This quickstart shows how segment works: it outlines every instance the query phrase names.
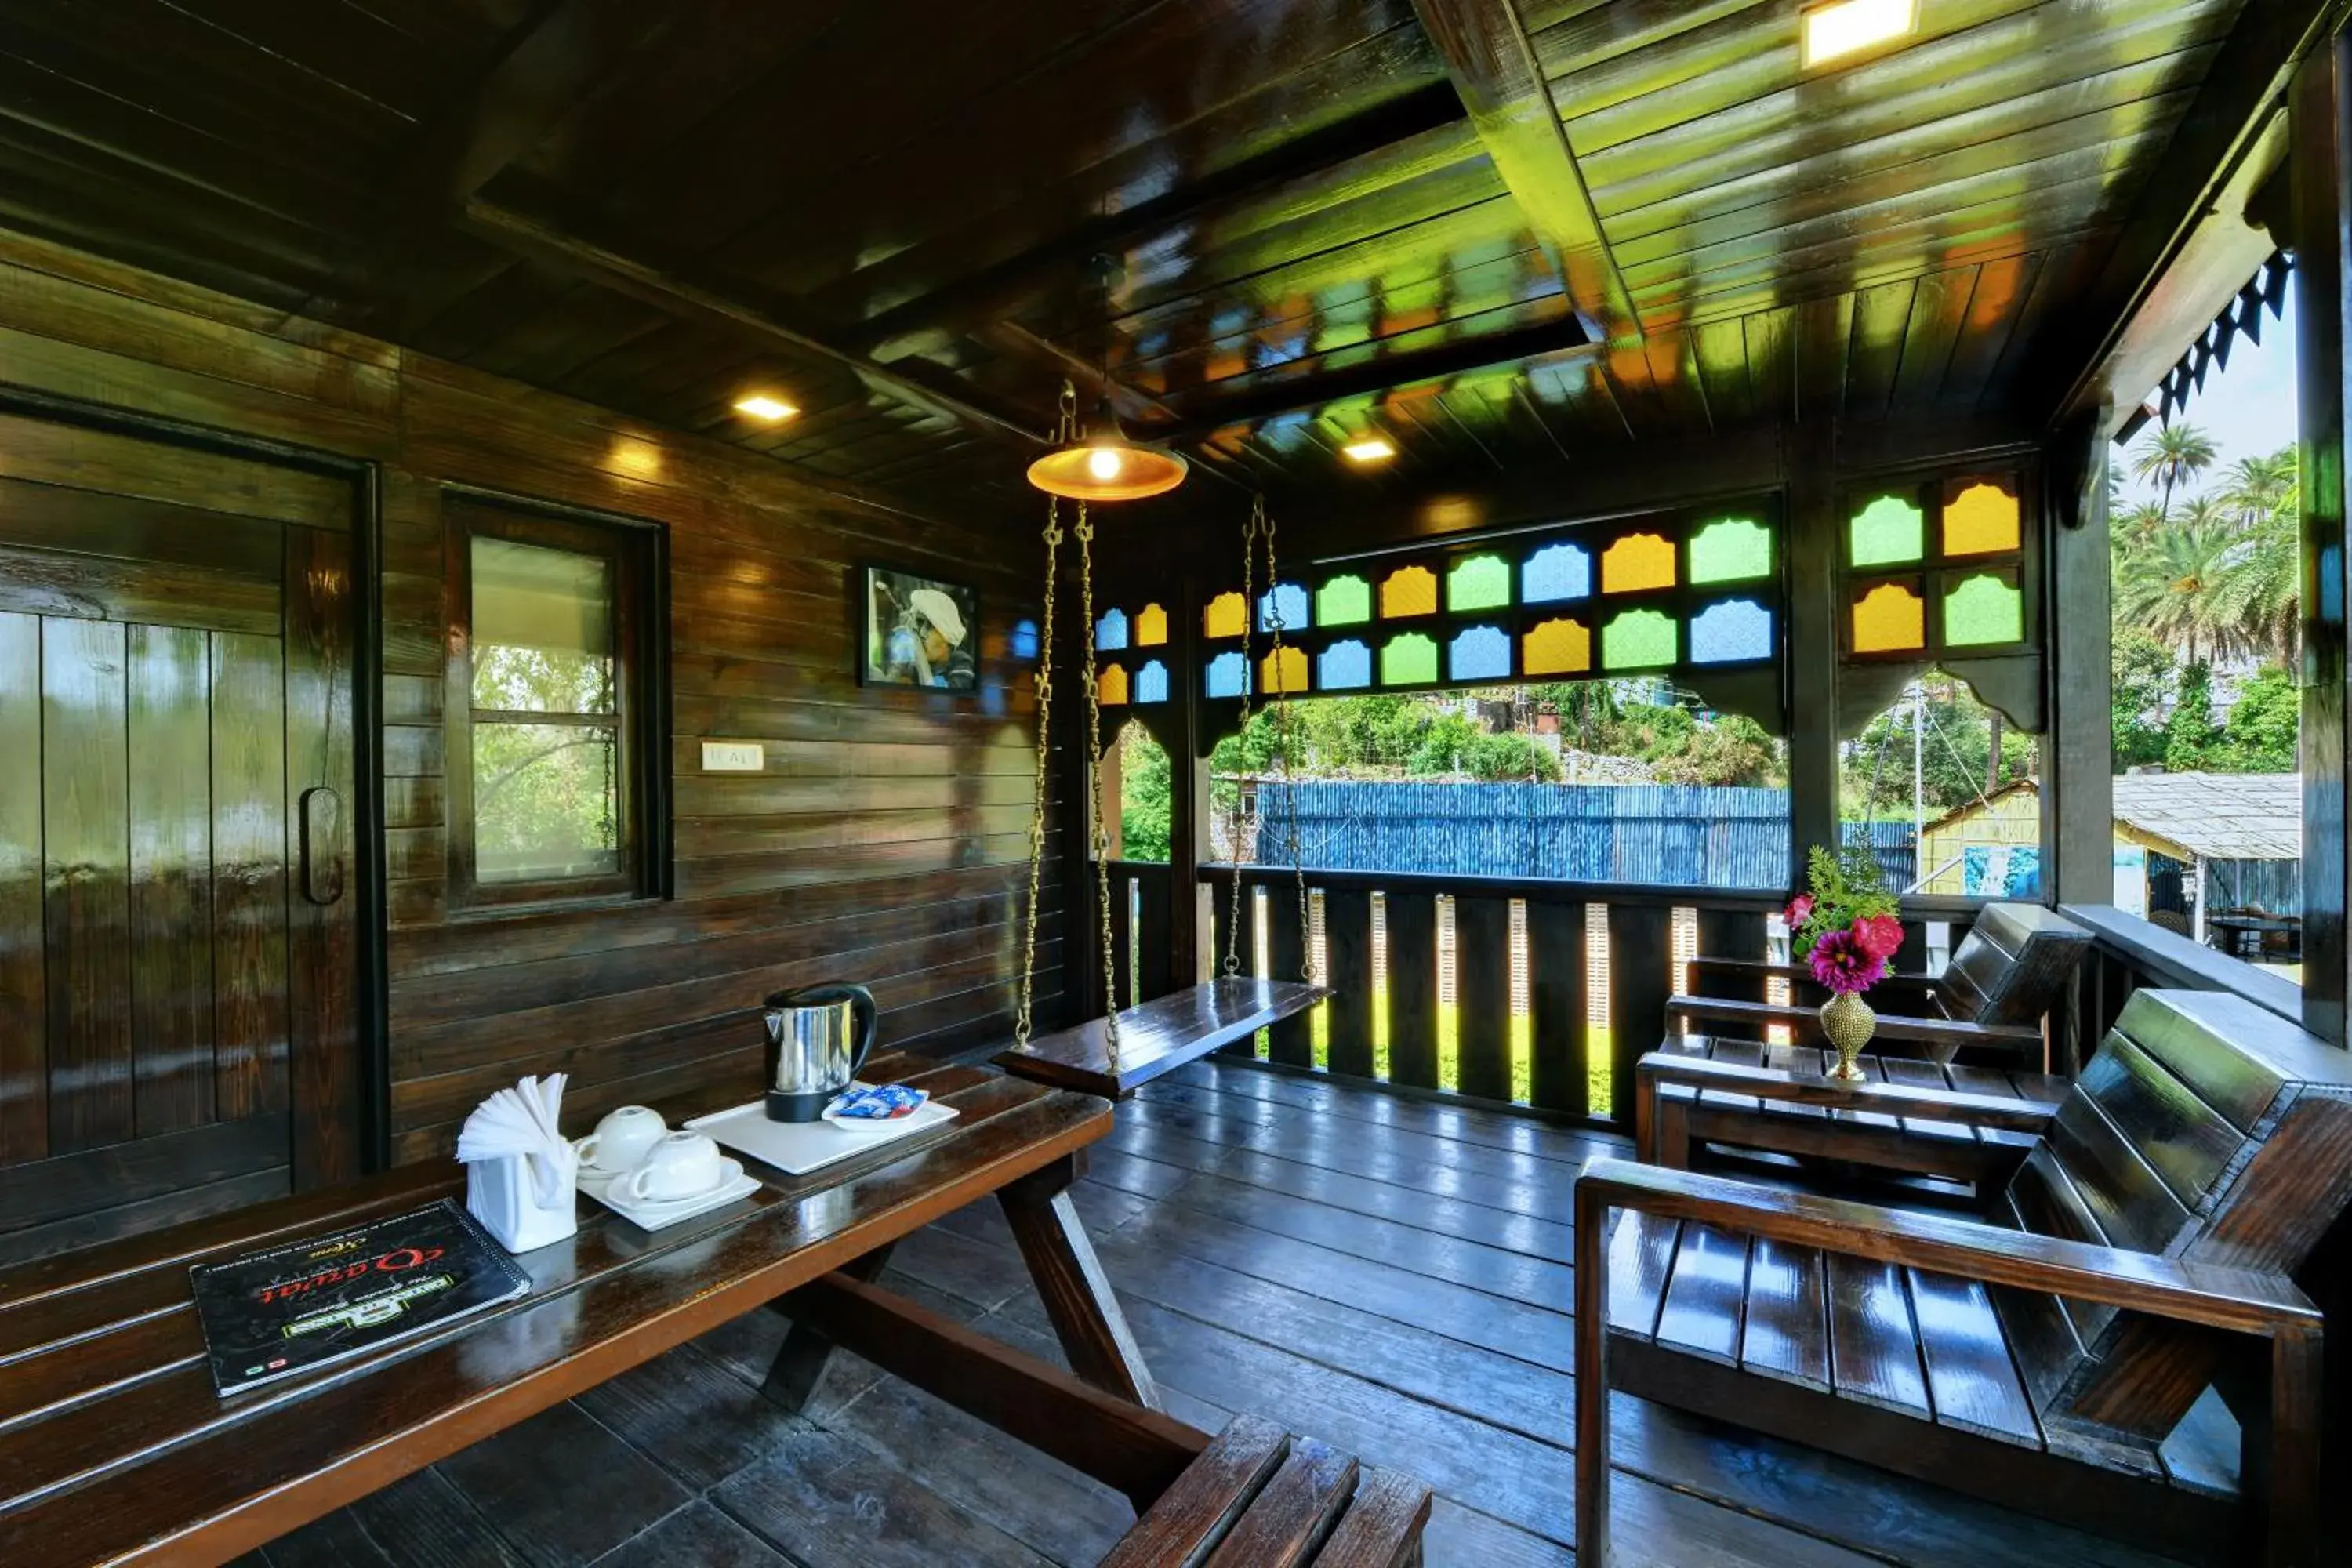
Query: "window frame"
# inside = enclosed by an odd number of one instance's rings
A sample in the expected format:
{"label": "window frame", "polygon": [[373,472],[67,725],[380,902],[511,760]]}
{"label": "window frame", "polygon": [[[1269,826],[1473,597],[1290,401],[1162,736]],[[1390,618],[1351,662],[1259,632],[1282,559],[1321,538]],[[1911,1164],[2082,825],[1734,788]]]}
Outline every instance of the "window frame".
{"label": "window frame", "polygon": [[[665,537],[660,526],[635,519],[453,488],[445,494],[443,511],[448,631],[444,694],[446,895],[452,912],[498,913],[547,908],[623,903],[667,896],[668,884],[667,725],[667,584]],[[617,869],[591,876],[484,881],[477,861],[474,762],[472,543],[478,536],[588,556],[604,562],[611,584],[613,621]]]}

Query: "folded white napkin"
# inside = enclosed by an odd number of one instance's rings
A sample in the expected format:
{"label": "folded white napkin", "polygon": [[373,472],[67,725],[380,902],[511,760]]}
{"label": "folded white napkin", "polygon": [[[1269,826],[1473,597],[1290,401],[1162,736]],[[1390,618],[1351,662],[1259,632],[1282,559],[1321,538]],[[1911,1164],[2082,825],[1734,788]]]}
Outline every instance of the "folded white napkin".
{"label": "folded white napkin", "polygon": [[561,1101],[567,1078],[559,1072],[543,1079],[527,1075],[513,1088],[498,1090],[473,1111],[462,1126],[456,1155],[463,1163],[521,1156],[530,1170],[537,1196],[543,1206],[561,1199],[573,1158],[571,1146],[558,1130]]}

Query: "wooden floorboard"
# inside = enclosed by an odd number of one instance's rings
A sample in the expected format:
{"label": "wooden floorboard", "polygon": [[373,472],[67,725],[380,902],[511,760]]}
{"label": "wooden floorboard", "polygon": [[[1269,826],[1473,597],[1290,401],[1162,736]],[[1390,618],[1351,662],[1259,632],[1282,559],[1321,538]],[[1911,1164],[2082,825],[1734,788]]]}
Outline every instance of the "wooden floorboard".
{"label": "wooden floorboard", "polygon": [[[1130,1101],[1073,1194],[1173,1415],[1213,1431],[1244,1410],[1435,1486],[1426,1561],[1480,1568],[1569,1568],[1573,1528],[1570,1185],[1584,1159],[1626,1149],[1606,1135],[1218,1059],[1188,1066]],[[801,1415],[785,1416],[756,1392],[784,1331],[775,1314],[758,1311],[266,1549],[268,1568],[476,1563],[642,1568],[679,1562],[746,1568],[1094,1563],[1133,1519],[1125,1500],[852,1356],[835,1356]],[[1854,1568],[1889,1563],[1932,1568],[2158,1568],[2160,1560],[1796,1446],[1760,1438],[1619,1395],[1612,1409],[1619,1562],[1658,1568]],[[957,1321],[1058,1364],[1063,1360],[1002,1215],[992,1203],[968,1208],[899,1243],[880,1282]]]}

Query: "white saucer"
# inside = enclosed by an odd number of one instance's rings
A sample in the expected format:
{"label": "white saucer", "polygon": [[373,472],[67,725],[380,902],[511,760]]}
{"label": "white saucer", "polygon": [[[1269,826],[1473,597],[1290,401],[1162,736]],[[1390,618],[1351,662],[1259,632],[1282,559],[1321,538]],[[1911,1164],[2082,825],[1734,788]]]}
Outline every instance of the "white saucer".
{"label": "white saucer", "polygon": [[729,1157],[722,1162],[723,1180],[703,1193],[677,1199],[640,1201],[620,1197],[611,1191],[615,1177],[604,1173],[592,1180],[583,1170],[581,1191],[646,1230],[658,1229],[724,1205],[757,1192],[762,1187],[759,1179],[746,1173],[740,1163]]}

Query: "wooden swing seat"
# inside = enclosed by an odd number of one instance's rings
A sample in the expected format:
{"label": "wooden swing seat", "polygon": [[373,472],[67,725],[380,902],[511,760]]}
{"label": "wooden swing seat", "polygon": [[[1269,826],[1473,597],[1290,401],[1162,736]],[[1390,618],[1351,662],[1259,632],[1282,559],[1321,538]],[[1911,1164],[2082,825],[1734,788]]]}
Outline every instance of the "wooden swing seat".
{"label": "wooden swing seat", "polygon": [[1106,1042],[1106,1019],[1094,1019],[1002,1052],[993,1061],[1008,1072],[1045,1083],[1116,1100],[1130,1097],[1140,1086],[1263,1027],[1299,1014],[1333,994],[1328,988],[1299,982],[1249,978],[1219,978],[1118,1012],[1118,1062],[1114,1069]]}

